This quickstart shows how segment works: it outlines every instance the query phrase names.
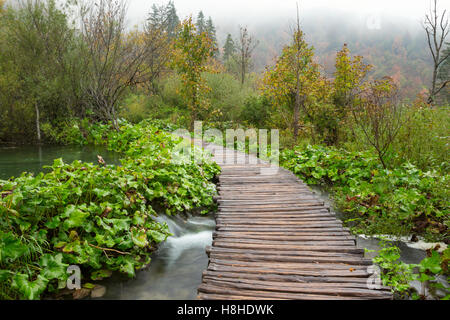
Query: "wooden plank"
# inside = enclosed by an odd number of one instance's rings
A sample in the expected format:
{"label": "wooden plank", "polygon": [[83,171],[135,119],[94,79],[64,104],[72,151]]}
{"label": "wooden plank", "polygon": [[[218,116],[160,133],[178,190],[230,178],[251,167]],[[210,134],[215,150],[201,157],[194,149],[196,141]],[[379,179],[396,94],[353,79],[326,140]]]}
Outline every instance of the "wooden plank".
{"label": "wooden plank", "polygon": [[[252,290],[238,290],[231,288],[226,289],[226,288],[209,285],[201,284],[198,290],[200,293],[199,297],[202,297],[202,294],[206,294],[207,297],[211,294],[216,294],[220,296],[235,296],[244,297],[241,299],[249,300],[252,298],[257,300],[270,299],[297,300],[348,300],[352,298],[337,296],[316,295],[310,294],[297,294],[278,292],[271,292]],[[359,298],[362,300],[365,298],[361,297]]]}
{"label": "wooden plank", "polygon": [[352,265],[362,265],[367,266],[374,265],[370,259],[361,259],[360,257],[352,258],[328,257],[316,257],[294,256],[291,255],[287,256],[269,256],[262,254],[253,254],[245,253],[241,254],[229,253],[223,253],[211,252],[209,257],[213,259],[219,259],[224,260],[228,258],[235,260],[253,262],[265,261],[276,262],[308,263],[312,263],[316,264],[321,263],[340,263]]}
{"label": "wooden plank", "polygon": [[283,230],[276,229],[268,227],[250,226],[222,226],[218,225],[216,229],[219,233],[220,231],[239,232],[247,231],[252,232],[281,232],[283,231],[292,233],[293,231],[298,232],[309,233],[307,232],[316,233],[321,233],[325,234],[331,232],[342,232],[346,230],[341,227],[329,227],[319,228],[299,227],[293,226],[289,228],[286,228]]}
{"label": "wooden plank", "polygon": [[213,241],[213,245],[218,247],[231,248],[253,249],[276,250],[293,251],[291,250],[321,251],[328,252],[326,251],[335,252],[362,253],[365,251],[354,246],[344,246],[314,245],[303,245],[305,246],[297,245],[269,244],[242,243],[233,243],[222,241]]}
{"label": "wooden plank", "polygon": [[332,246],[347,246],[351,247],[355,245],[355,241],[353,240],[342,239],[328,240],[312,240],[308,239],[304,240],[289,240],[271,239],[273,240],[265,239],[251,239],[246,238],[244,239],[236,238],[232,238],[218,237],[213,241],[213,245],[216,243],[222,243],[245,244],[278,245],[286,245],[315,246],[321,245]]}
{"label": "wooden plank", "polygon": [[241,239],[256,240],[260,240],[291,241],[343,241],[343,240],[355,242],[355,237],[347,235],[341,235],[335,236],[325,235],[303,236],[295,234],[283,235],[276,235],[258,234],[260,235],[247,234],[244,236],[240,234],[232,233],[221,233],[213,232],[213,239]]}
{"label": "wooden plank", "polygon": [[235,260],[230,258],[226,259],[219,259],[211,257],[209,262],[217,265],[226,266],[240,267],[255,268],[263,267],[264,268],[273,268],[275,267],[281,270],[295,270],[299,269],[304,270],[319,271],[328,270],[341,271],[347,273],[350,277],[354,272],[361,271],[367,273],[367,265],[352,265],[341,263],[310,263],[304,262],[300,263],[288,262],[283,262],[274,260],[270,261],[260,261],[256,262],[252,261],[247,261]]}
{"label": "wooden plank", "polygon": [[367,278],[363,277],[336,277],[330,276],[326,277],[318,276],[303,276],[286,274],[264,273],[252,273],[245,270],[238,270],[230,272],[226,271],[221,271],[205,270],[202,275],[204,279],[208,276],[212,276],[216,278],[220,278],[225,277],[241,279],[248,279],[263,280],[281,282],[285,282],[301,284],[306,283],[314,283],[318,284],[329,283],[347,283],[358,284],[362,286],[367,285]]}
{"label": "wooden plank", "polygon": [[252,284],[217,280],[209,280],[206,287],[212,285],[216,287],[222,287],[240,290],[255,290],[277,292],[295,293],[327,295],[328,296],[341,296],[360,297],[371,298],[388,299],[391,295],[382,291],[358,288],[345,288],[334,287],[330,288],[318,287],[292,286],[273,287],[273,283],[260,284],[258,283],[250,283]]}
{"label": "wooden plank", "polygon": [[[389,288],[382,287],[378,290],[369,289],[366,284],[369,277],[368,267],[372,265],[372,261],[364,258],[364,250],[355,247],[355,239],[325,204],[314,192],[291,172],[282,168],[276,168],[273,175],[261,175],[262,169],[269,169],[268,163],[238,151],[233,151],[219,147],[215,157],[222,168],[217,189],[219,194],[215,199],[219,206],[212,246],[206,249],[209,257],[209,265],[203,276],[198,295],[199,299],[309,299],[327,300],[332,299],[392,299]],[[208,148],[216,149],[213,144],[204,144]]]}
{"label": "wooden plank", "polygon": [[[232,283],[252,284],[256,285],[276,287],[285,287],[295,288],[299,287],[298,283],[289,281],[272,280],[268,280],[268,277],[261,279],[248,279],[240,277],[234,277],[227,275],[219,277],[214,274],[210,274],[206,273],[203,277],[204,280],[221,281]],[[351,282],[349,281],[345,282],[341,282],[302,282],[301,287],[306,289],[309,288],[352,288],[366,290],[373,290],[383,292],[390,292],[390,288],[385,286],[380,286],[375,289],[369,289],[366,282]]]}
{"label": "wooden plank", "polygon": [[333,252],[319,251],[310,251],[306,250],[300,251],[275,251],[244,249],[234,248],[212,247],[207,247],[205,251],[208,254],[212,252],[223,253],[238,253],[261,254],[265,254],[272,257],[292,256],[319,257],[334,257],[349,258],[364,257],[361,253]]}
{"label": "wooden plank", "polygon": [[290,269],[278,268],[274,265],[270,267],[253,267],[233,266],[210,263],[207,270],[215,271],[220,272],[242,272],[258,274],[267,274],[290,275],[317,277],[358,277],[367,279],[370,275],[364,270],[354,270],[352,273],[347,270],[322,270]]}

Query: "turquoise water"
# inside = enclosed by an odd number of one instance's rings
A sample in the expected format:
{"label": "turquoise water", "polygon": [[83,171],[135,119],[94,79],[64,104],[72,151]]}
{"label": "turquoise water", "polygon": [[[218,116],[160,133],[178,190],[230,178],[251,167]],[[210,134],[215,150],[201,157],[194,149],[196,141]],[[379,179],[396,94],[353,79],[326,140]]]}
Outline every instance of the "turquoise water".
{"label": "turquoise water", "polygon": [[101,155],[105,160],[107,164],[120,164],[119,159],[119,154],[105,150],[103,147],[87,146],[45,146],[26,146],[10,147],[0,146],[0,179],[7,179],[19,176],[23,172],[31,172],[36,174],[45,170],[42,166],[52,165],[54,159],[61,158],[68,163],[78,160],[89,162],[97,163],[97,155]]}

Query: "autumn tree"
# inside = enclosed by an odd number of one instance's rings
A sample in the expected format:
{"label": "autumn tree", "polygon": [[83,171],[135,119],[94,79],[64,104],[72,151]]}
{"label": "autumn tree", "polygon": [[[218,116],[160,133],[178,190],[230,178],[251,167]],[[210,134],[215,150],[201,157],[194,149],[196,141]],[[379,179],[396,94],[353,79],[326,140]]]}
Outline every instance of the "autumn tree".
{"label": "autumn tree", "polygon": [[87,66],[86,73],[83,83],[83,90],[98,117],[102,120],[111,121],[115,129],[118,130],[117,117],[117,104],[129,87],[147,82],[149,74],[149,69],[145,67],[152,49],[148,41],[140,41],[135,34],[126,34],[125,27],[126,3],[119,0],[98,0],[82,8],[80,14],[81,15],[82,35],[86,47],[84,57]]}
{"label": "autumn tree", "polygon": [[329,144],[335,144],[338,140],[338,130],[350,113],[355,100],[363,88],[364,82],[368,73],[372,68],[372,66],[364,63],[362,56],[354,56],[352,59],[349,48],[345,43],[343,47],[338,53],[337,52],[335,65],[333,99],[334,111],[333,115],[334,123],[330,128]]}
{"label": "autumn tree", "polygon": [[[28,0],[19,2],[16,10],[8,10],[2,17],[2,41],[4,45],[2,51],[3,72],[16,82],[15,88],[8,94],[15,92],[9,106],[18,108],[7,113],[12,120],[19,109],[33,111],[35,122],[35,133],[37,140],[41,141],[41,122],[56,122],[61,116],[76,115],[76,108],[80,105],[79,78],[78,57],[71,53],[75,46],[74,30],[69,28],[67,17],[58,7],[55,1]],[[17,126],[25,125],[25,119],[21,118],[16,122]]]}
{"label": "autumn tree", "polygon": [[240,32],[239,37],[236,48],[238,53],[235,55],[237,62],[239,66],[239,70],[241,82],[242,86],[245,82],[246,77],[251,67],[251,60],[253,51],[257,47],[258,43],[249,33],[247,27],[240,27]]}
{"label": "autumn tree", "polygon": [[293,130],[294,140],[297,140],[299,133],[299,122],[300,112],[303,111],[304,115],[311,120],[312,116],[308,106],[314,99],[314,95],[318,87],[321,78],[318,65],[313,60],[314,55],[313,48],[306,43],[302,30],[296,30],[293,35],[293,39],[290,45],[284,47],[280,56],[277,60],[275,66],[267,70],[264,76],[263,83],[263,88],[264,94],[272,100],[275,106],[279,108],[286,106],[290,109],[293,115],[291,123]]}
{"label": "autumn tree", "polygon": [[436,97],[450,82],[449,78],[440,79],[438,77],[440,68],[448,58],[449,60],[450,52],[444,50],[443,46],[446,38],[449,33],[450,29],[448,18],[446,10],[440,13],[437,8],[437,0],[434,0],[429,14],[426,14],[423,26],[426,32],[428,45],[433,61],[433,70],[431,87],[429,90],[429,94],[428,103],[433,104],[435,101]]}
{"label": "autumn tree", "polygon": [[385,158],[390,146],[394,141],[399,131],[405,120],[402,114],[403,109],[399,103],[398,94],[398,89],[391,77],[385,77],[384,78],[366,83],[359,95],[358,102],[353,105],[352,112],[355,121],[362,131],[368,143],[375,149],[384,168],[388,168]]}
{"label": "autumn tree", "polygon": [[191,113],[190,127],[192,131],[194,127],[194,122],[197,118],[199,112],[203,109],[207,108],[208,104],[205,96],[209,88],[202,77],[202,73],[208,69],[206,64],[209,58],[213,56],[214,48],[212,41],[208,36],[206,32],[199,33],[192,21],[191,17],[182,22],[178,36],[175,42],[174,49],[173,63],[175,68],[181,76],[183,83],[183,94]]}

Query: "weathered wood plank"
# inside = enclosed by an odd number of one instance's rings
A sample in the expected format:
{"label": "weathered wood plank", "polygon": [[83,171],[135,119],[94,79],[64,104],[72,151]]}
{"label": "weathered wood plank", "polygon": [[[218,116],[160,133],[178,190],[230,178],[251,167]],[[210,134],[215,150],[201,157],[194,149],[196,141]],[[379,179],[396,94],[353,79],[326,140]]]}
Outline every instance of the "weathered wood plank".
{"label": "weathered wood plank", "polygon": [[[316,196],[314,192],[291,172],[282,168],[275,168],[272,175],[261,174],[269,169],[269,164],[254,157],[238,151],[231,151],[220,147],[215,153],[215,159],[222,168],[217,189],[219,194],[215,199],[219,205],[219,210],[216,216],[216,230],[213,234],[213,245],[206,249],[209,259],[208,269],[203,273],[203,281],[198,290],[200,299],[309,299],[327,300],[332,299],[392,299],[389,289],[381,286],[378,290],[368,289],[367,282],[370,275],[368,267],[372,265],[372,261],[364,258],[364,250],[355,247],[355,239],[325,203]],[[206,148],[217,148],[210,144],[206,144]],[[229,162],[231,153],[234,160]]]}
{"label": "weathered wood plank", "polygon": [[322,287],[305,287],[304,285],[300,286],[278,286],[274,287],[272,282],[260,284],[258,283],[239,283],[227,281],[215,280],[209,280],[207,286],[212,285],[218,287],[220,287],[236,289],[268,291],[277,292],[298,293],[311,294],[319,294],[331,296],[343,296],[360,297],[371,298],[388,299],[391,295],[382,291],[358,288],[348,288],[334,287],[330,288]]}
{"label": "weathered wood plank", "polygon": [[207,254],[211,252],[224,253],[238,253],[261,254],[265,254],[272,257],[288,256],[292,256],[317,257],[330,257],[353,258],[361,258],[364,256],[360,253],[335,252],[317,251],[309,251],[305,250],[301,251],[280,251],[256,249],[257,250],[249,249],[230,248],[216,247],[207,247],[206,250]]}
{"label": "weathered wood plank", "polygon": [[[204,280],[221,281],[233,283],[249,284],[264,285],[276,287],[284,287],[297,288],[299,283],[287,281],[273,280],[268,280],[268,277],[261,279],[248,279],[240,277],[233,277],[229,275],[218,277],[214,274],[210,274],[206,273],[203,277]],[[390,288],[385,286],[380,286],[374,289],[369,289],[367,282],[352,282],[348,281],[346,282],[302,282],[302,288],[352,288],[366,290],[374,290],[384,292],[390,292]]]}
{"label": "weathered wood plank", "polygon": [[269,256],[262,254],[253,254],[245,253],[241,254],[231,253],[221,253],[211,252],[209,256],[212,259],[219,259],[224,260],[228,258],[241,261],[256,262],[262,261],[275,262],[309,263],[342,263],[352,265],[360,265],[369,266],[373,264],[370,259],[362,259],[358,257],[354,258],[326,257],[316,257],[294,256]]}
{"label": "weathered wood plank", "polygon": [[243,279],[266,280],[268,281],[285,282],[301,284],[306,283],[315,283],[319,284],[326,283],[351,283],[355,285],[367,286],[367,278],[363,277],[337,277],[329,276],[325,277],[319,276],[306,276],[285,274],[265,273],[252,273],[245,270],[227,271],[221,271],[205,270],[202,275],[203,278],[210,276],[217,278],[227,277],[232,278]]}

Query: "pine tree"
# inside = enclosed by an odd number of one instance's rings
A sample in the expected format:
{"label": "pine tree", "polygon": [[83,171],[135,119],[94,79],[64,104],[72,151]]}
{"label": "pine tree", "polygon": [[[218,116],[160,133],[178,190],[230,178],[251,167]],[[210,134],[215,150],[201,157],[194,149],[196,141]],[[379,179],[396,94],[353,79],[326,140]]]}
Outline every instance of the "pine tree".
{"label": "pine tree", "polygon": [[200,34],[206,31],[206,26],[205,19],[204,15],[202,11],[201,10],[198,14],[196,23],[196,27],[198,34]]}
{"label": "pine tree", "polygon": [[166,5],[159,5],[153,4],[151,11],[147,20],[148,24],[147,26],[154,29],[160,29],[167,33],[168,37],[171,38],[175,37],[176,33],[176,29],[180,22],[179,18],[176,12],[176,9],[174,5],[173,1],[169,1]]}
{"label": "pine tree", "polygon": [[214,45],[214,55],[217,59],[219,52],[217,42],[216,29],[213,22],[211,17],[209,17],[206,23],[206,32],[211,40],[213,45]]}
{"label": "pine tree", "polygon": [[169,2],[166,7],[167,23],[167,31],[170,38],[172,38],[176,36],[177,27],[180,25],[180,20],[177,14],[175,6],[173,2],[174,1],[169,1]]}
{"label": "pine tree", "polygon": [[164,23],[164,7],[153,4],[147,20],[149,25],[156,28],[157,27],[161,27]]}
{"label": "pine tree", "polygon": [[225,44],[223,48],[223,62],[227,62],[229,59],[233,57],[233,56],[236,52],[236,47],[232,37],[231,34],[228,34],[227,37]]}

